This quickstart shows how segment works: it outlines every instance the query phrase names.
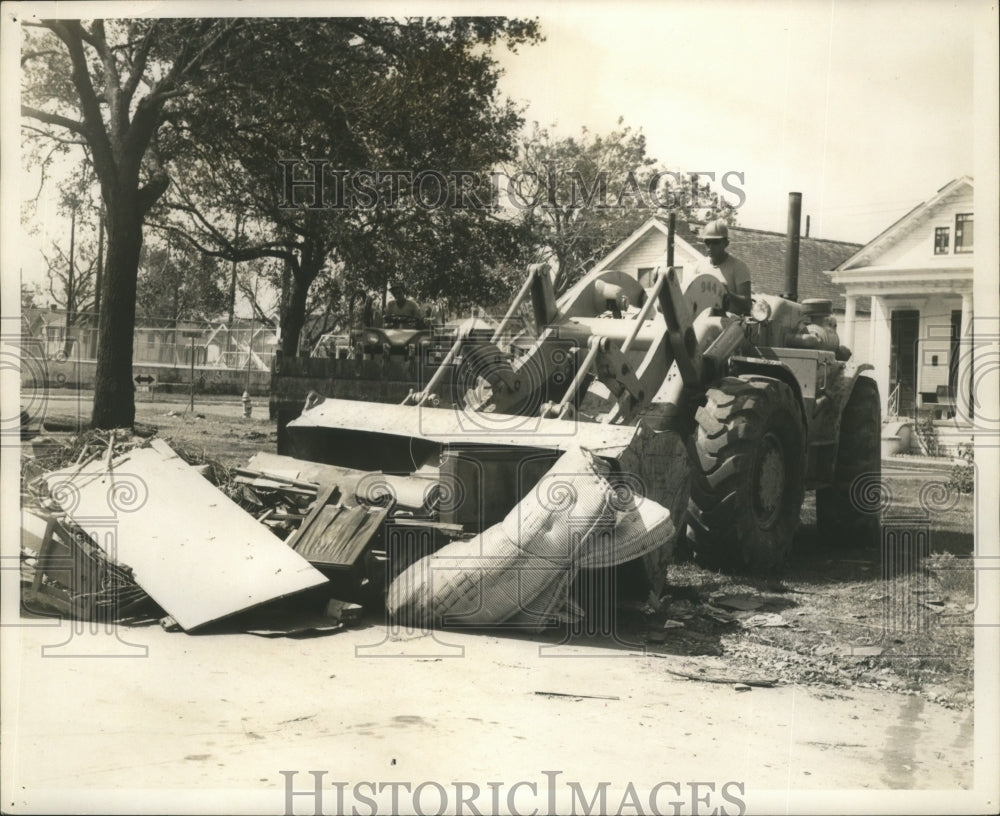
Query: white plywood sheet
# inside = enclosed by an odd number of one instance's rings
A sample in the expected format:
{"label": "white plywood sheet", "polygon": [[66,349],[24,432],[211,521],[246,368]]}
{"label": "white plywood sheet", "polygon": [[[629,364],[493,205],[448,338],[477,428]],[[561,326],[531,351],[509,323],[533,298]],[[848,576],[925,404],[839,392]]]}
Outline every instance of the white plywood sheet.
{"label": "white plywood sheet", "polygon": [[95,462],[78,471],[75,467],[47,475],[49,489],[74,521],[91,534],[113,559],[131,567],[137,583],[187,631],[246,609],[325,582],[327,578],[175,454],[164,442],[153,448],[136,449],[115,461],[110,471],[106,461]]}

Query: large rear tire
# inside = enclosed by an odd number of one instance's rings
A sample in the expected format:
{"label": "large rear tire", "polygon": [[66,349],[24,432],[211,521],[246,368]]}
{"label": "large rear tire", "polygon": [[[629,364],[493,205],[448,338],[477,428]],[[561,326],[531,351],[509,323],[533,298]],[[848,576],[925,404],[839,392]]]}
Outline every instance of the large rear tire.
{"label": "large rear tire", "polygon": [[696,412],[695,457],[687,521],[688,538],[697,561],[705,567],[761,574],[773,573],[782,566],[798,526],[804,493],[805,435],[800,408],[791,387],[777,380],[749,375],[741,377],[726,377],[708,390],[706,404]]}
{"label": "large rear tire", "polygon": [[862,376],[857,379],[842,416],[833,484],[816,492],[817,530],[820,540],[828,545],[842,547],[847,543],[874,546],[880,542],[880,527],[876,502],[871,501],[872,491],[877,489],[881,479],[881,422],[878,386],[872,379]]}

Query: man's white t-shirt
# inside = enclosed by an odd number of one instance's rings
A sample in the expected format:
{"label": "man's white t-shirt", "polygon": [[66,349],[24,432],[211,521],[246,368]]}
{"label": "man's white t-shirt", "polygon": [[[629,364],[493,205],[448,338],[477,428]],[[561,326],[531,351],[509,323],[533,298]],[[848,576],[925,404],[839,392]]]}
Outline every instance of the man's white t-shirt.
{"label": "man's white t-shirt", "polygon": [[739,288],[743,283],[750,282],[751,278],[747,264],[730,254],[728,254],[719,266],[713,265],[710,257],[704,257],[696,264],[692,278],[702,274],[709,274],[722,279],[731,294],[739,294]]}

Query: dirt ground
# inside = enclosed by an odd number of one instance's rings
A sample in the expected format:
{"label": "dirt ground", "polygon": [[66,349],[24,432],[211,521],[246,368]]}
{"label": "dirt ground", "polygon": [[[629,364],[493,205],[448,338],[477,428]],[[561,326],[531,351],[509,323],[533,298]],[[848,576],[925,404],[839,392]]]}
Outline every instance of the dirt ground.
{"label": "dirt ground", "polygon": [[[618,807],[630,784],[645,797],[658,782],[675,779],[679,793],[659,799],[660,812],[763,812],[815,810],[815,791],[834,787],[859,791],[925,790],[917,810],[951,810],[957,791],[973,789],[977,736],[973,731],[973,548],[971,496],[955,496],[927,511],[926,478],[886,474],[893,498],[883,522],[923,515],[931,555],[910,571],[887,578],[877,550],[820,545],[812,502],[806,504],[794,555],[780,580],[736,578],[681,562],[670,568],[663,598],[622,606],[611,619],[538,635],[506,630],[427,632],[396,629],[379,609],[369,609],[359,626],[316,637],[267,639],[223,628],[196,635],[166,632],[156,625],[100,631],[70,622],[48,625],[24,618],[16,636],[18,663],[16,717],[5,717],[5,745],[22,788],[3,808],[24,813],[70,800],[108,812],[149,811],[134,796],[148,796],[159,812],[313,812],[314,795],[285,798],[290,791],[313,790],[309,770],[328,770],[327,779],[348,781],[346,804],[336,801],[337,786],[326,786],[322,812],[375,812],[351,787],[359,780],[451,783],[464,779],[481,786],[478,808],[489,813],[488,780],[505,780],[499,810],[587,812],[569,781],[579,781],[589,800],[597,780],[608,780],[606,812],[654,812],[645,798],[638,810]],[[262,416],[243,419],[232,402],[185,413],[180,404],[138,405],[138,419],[180,449],[233,467],[276,445],[275,425]],[[377,812],[435,812],[436,798],[425,801],[378,799]],[[696,801],[708,788],[689,788],[699,778],[713,784],[708,800]],[[516,780],[527,799],[504,800]],[[87,660],[113,652],[146,659]],[[126,786],[132,798],[109,797],[109,788]],[[449,787],[449,813],[461,795]],[[543,792],[532,801],[530,783]]]}
{"label": "dirt ground", "polygon": [[[913,518],[925,517],[928,555],[912,570],[892,577],[880,551],[846,542],[834,547],[823,543],[816,528],[814,497],[808,493],[793,554],[781,579],[754,579],[707,571],[690,562],[671,566],[661,603],[635,604],[617,611],[614,626],[627,640],[673,655],[723,657],[738,671],[761,673],[781,684],[791,683],[884,689],[903,694],[916,694],[950,708],[965,709],[973,704],[973,619],[975,604],[973,556],[973,495],[950,492],[935,496],[927,489],[947,480],[947,473],[919,476],[885,470],[891,501],[882,516],[887,526],[897,518],[907,519],[905,530],[915,529]],[[183,402],[138,402],[136,420],[186,453],[230,468],[242,466],[258,450],[276,451],[277,432],[263,405],[257,405],[252,418],[244,418],[237,400],[199,400],[192,415]],[[58,414],[49,423],[59,427]]]}
{"label": "dirt ground", "polygon": [[[923,696],[928,700],[963,710],[973,703],[973,641],[974,589],[973,495],[952,493],[937,502],[937,512],[926,512],[928,483],[946,481],[946,474],[917,477],[888,470],[884,473],[892,499],[884,520],[926,516],[930,556],[914,571],[885,580],[881,553],[876,548],[859,548],[846,541],[836,548],[822,543],[815,526],[815,499],[808,495],[793,555],[781,580],[745,579],[707,571],[689,562],[671,567],[661,608],[619,609],[617,626],[632,640],[674,655],[722,656],[741,670],[766,674],[781,683],[823,684],[838,688],[876,688]],[[211,413],[170,415],[186,406],[171,406],[165,410],[139,405],[142,420],[158,427],[158,434],[196,455],[217,459],[229,467],[242,465],[258,450],[275,450],[277,436],[273,423],[261,416],[248,419]]]}

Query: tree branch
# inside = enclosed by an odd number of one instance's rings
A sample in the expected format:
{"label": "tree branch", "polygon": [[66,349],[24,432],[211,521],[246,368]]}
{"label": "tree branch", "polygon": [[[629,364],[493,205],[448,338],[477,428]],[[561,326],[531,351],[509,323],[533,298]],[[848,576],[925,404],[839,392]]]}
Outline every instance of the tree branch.
{"label": "tree branch", "polygon": [[[48,112],[22,104],[21,109],[21,115],[55,126],[62,127],[85,137],[86,138],[88,134],[86,126],[80,122],[61,115]],[[42,131],[38,131],[44,135],[49,136]]]}
{"label": "tree branch", "polygon": [[160,21],[154,20],[140,43],[132,61],[131,71],[122,90],[122,98],[123,106],[128,109],[139,83],[142,79],[147,63],[150,50]]}
{"label": "tree branch", "polygon": [[80,132],[91,144],[96,168],[99,175],[109,179],[115,175],[117,168],[114,152],[108,134],[105,129],[99,103],[90,78],[86,57],[83,50],[83,29],[79,21],[70,21],[48,20],[45,24],[66,46],[72,62],[72,80],[80,97],[81,109],[85,126]]}

